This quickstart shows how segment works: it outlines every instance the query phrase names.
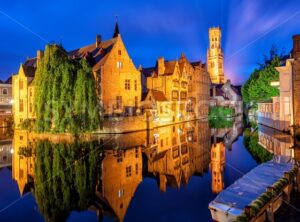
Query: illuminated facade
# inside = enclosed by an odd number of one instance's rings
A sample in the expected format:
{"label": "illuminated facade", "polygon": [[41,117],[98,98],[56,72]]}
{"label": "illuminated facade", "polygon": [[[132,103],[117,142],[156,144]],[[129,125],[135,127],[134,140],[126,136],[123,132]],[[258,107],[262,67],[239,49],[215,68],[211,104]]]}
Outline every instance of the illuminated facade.
{"label": "illuminated facade", "polygon": [[297,131],[300,125],[300,83],[300,35],[298,35],[293,37],[294,41],[293,52],[293,58],[287,59],[284,66],[276,67],[276,69],[279,73],[279,82],[271,83],[279,87],[279,93],[280,93],[278,97],[274,97],[268,101],[262,101],[258,103],[258,122],[261,124],[283,131],[288,131],[293,129]]}
{"label": "illuminated facade", "polygon": [[225,146],[223,142],[214,142],[211,147],[211,161],[210,165],[212,178],[212,192],[214,193],[218,193],[222,191],[224,187],[224,176],[225,156]]}
{"label": "illuminated facade", "polygon": [[[113,38],[102,42],[102,37],[97,35],[95,43],[87,46],[68,52],[69,59],[76,59],[85,58],[92,64],[92,69],[96,82],[96,89],[99,100],[103,107],[104,115],[122,114],[133,115],[139,112],[141,97],[141,78],[140,73],[136,68],[127,51],[118,30],[118,24],[116,24],[115,31]],[[34,79],[35,71],[39,63],[39,59],[43,57],[43,52],[38,51],[36,58],[30,59],[20,66],[18,73],[12,77],[13,99],[14,99],[13,110],[15,127],[18,127],[21,122],[26,119],[30,119],[34,118],[33,100],[34,92]]]}
{"label": "illuminated facade", "polygon": [[210,80],[204,64],[200,62],[190,63],[183,53],[178,60],[168,61],[161,57],[158,60],[155,67],[142,69],[143,74],[146,78],[146,84],[147,94],[142,103],[143,109],[149,109],[155,120],[170,122],[179,122],[185,120],[191,120],[197,118],[208,116],[209,90]]}
{"label": "illuminated facade", "polygon": [[122,150],[108,150],[104,152],[105,157],[102,163],[102,187],[101,194],[107,201],[109,205],[113,210],[119,221],[123,221],[125,215],[130,203],[139,184],[142,180],[142,156],[141,147],[137,147],[132,149]]}
{"label": "illuminated facade", "polygon": [[224,75],[224,58],[221,46],[221,29],[218,27],[214,28],[210,28],[209,31],[209,48],[207,52],[207,65],[208,73],[210,74],[211,82],[215,84],[222,84],[225,82]]}
{"label": "illuminated facade", "polygon": [[207,170],[210,162],[210,133],[207,122],[201,122],[197,123],[191,122],[188,124],[178,124],[170,126],[158,128],[153,134],[154,138],[153,142],[148,147],[144,152],[147,157],[147,171],[151,174],[158,180],[160,191],[166,192],[167,186],[170,186],[174,188],[180,188],[182,183],[186,185],[191,177],[198,174],[201,175]]}
{"label": "illuminated facade", "polygon": [[0,81],[0,115],[11,115],[12,103],[12,82],[11,77],[4,82]]}
{"label": "illuminated facade", "polygon": [[17,131],[14,133],[13,142],[13,147],[14,151],[12,159],[12,178],[17,182],[19,190],[21,196],[23,195],[30,190],[30,186],[34,185],[33,184],[34,177],[35,173],[35,155],[31,155],[35,152],[33,151],[34,147],[32,145],[29,133],[24,131]]}

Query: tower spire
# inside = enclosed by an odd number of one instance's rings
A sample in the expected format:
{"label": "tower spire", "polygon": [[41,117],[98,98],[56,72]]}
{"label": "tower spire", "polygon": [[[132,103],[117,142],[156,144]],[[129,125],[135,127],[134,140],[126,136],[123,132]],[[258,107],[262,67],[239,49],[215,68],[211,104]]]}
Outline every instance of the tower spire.
{"label": "tower spire", "polygon": [[117,37],[119,35],[119,31],[118,20],[118,16],[116,16],[116,22],[114,31],[113,38]]}

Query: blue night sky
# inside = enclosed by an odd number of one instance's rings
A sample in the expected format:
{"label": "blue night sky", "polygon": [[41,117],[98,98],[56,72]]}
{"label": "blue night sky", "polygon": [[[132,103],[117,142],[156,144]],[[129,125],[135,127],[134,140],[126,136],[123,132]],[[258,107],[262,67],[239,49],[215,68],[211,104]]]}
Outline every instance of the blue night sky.
{"label": "blue night sky", "polygon": [[47,41],[61,42],[68,51],[94,42],[96,34],[101,34],[104,40],[112,37],[115,20],[115,15],[118,15],[121,34],[129,53],[137,67],[140,63],[144,67],[153,66],[160,55],[169,60],[178,58],[183,51],[191,61],[200,60],[205,61],[208,42],[208,28],[212,26],[222,26],[222,45],[225,55],[225,73],[227,77],[231,78],[233,83],[240,84],[246,80],[251,72],[262,59],[263,54],[267,54],[273,44],[290,51],[292,44],[292,35],[300,32],[300,5],[299,0],[217,0],[149,0],[145,1],[137,0],[108,0],[104,1],[94,0],[79,1],[75,0],[53,0],[49,1],[31,0],[11,0],[0,2],[0,78],[5,79],[11,74],[17,72],[20,64],[28,57],[35,57],[37,49],[43,49]]}

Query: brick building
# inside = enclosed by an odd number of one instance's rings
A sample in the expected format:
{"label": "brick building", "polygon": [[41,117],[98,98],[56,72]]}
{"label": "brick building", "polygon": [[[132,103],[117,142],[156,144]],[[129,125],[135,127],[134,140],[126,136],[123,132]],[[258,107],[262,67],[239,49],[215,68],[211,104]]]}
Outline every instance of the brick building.
{"label": "brick building", "polygon": [[190,120],[207,116],[208,114],[209,91],[210,83],[210,79],[205,67],[205,65],[200,62],[190,63],[183,53],[178,60],[168,61],[162,57],[158,59],[155,67],[142,69],[142,73],[144,76],[144,83],[146,90],[145,96],[142,104],[143,108],[148,109],[154,118],[156,120],[166,122],[178,122],[186,120]]}
{"label": "brick building", "polygon": [[[141,76],[139,71],[137,70],[128,53],[119,32],[118,24],[116,22],[115,30],[112,38],[108,40],[103,41],[101,36],[97,35],[95,43],[68,52],[69,59],[76,59],[85,58],[92,62],[92,71],[96,80],[97,93],[104,110],[104,115],[123,114],[132,115],[139,111],[141,96]],[[28,59],[25,63],[21,65],[18,73],[12,77],[13,97],[15,102],[13,105],[13,110],[15,126],[17,126],[24,120],[34,118],[33,100],[34,92],[34,77],[36,68],[37,68],[39,59],[43,57],[43,52],[38,51],[36,58]]]}
{"label": "brick building", "polygon": [[292,53],[290,58],[286,60],[284,65],[276,68],[279,73],[279,82],[276,82],[276,84],[279,88],[280,93],[278,97],[274,97],[268,101],[263,101],[258,104],[258,122],[261,124],[283,131],[289,131],[289,130],[293,133],[300,135],[300,35],[294,35],[293,38],[293,48]]}

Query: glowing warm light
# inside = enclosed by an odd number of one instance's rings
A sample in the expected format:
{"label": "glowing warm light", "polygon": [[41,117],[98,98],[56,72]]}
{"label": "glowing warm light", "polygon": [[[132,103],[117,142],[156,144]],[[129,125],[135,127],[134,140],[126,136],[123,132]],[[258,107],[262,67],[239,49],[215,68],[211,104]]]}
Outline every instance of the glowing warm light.
{"label": "glowing warm light", "polygon": [[280,86],[280,82],[278,81],[274,82],[271,82],[270,85],[275,87],[279,87]]}

